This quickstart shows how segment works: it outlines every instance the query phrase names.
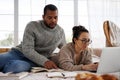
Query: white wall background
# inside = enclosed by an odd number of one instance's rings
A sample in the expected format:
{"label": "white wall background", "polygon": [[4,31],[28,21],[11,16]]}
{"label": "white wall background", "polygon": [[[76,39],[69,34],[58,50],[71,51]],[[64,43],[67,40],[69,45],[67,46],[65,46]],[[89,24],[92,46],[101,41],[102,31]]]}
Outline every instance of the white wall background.
{"label": "white wall background", "polygon": [[105,47],[105,37],[103,31],[103,22],[106,20],[110,20],[112,21],[119,26],[120,26],[120,4],[120,0],[0,0],[0,47],[10,47],[18,45],[22,40],[24,30],[27,23],[32,20],[37,20],[42,19],[43,9],[46,4],[54,4],[58,7],[59,13],[59,17],[58,24],[62,26],[65,31],[67,41],[70,42],[72,37],[72,27],[75,25],[81,25],[85,26],[89,30],[91,34],[91,38],[93,42],[90,46],[92,47],[96,47],[100,48],[101,47]]}

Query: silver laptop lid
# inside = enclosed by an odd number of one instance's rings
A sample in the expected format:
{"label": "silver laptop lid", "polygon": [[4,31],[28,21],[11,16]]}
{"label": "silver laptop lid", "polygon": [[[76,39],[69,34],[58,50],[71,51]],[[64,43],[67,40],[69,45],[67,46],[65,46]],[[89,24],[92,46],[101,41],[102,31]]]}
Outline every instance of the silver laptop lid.
{"label": "silver laptop lid", "polygon": [[97,73],[103,74],[108,73],[116,72],[120,71],[120,47],[105,47],[107,48],[103,48],[100,60],[97,71]]}

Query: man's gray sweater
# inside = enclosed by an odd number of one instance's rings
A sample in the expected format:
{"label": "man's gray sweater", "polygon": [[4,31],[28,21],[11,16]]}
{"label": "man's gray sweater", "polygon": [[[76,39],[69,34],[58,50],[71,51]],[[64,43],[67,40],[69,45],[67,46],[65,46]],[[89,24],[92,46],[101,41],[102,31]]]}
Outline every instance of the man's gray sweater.
{"label": "man's gray sweater", "polygon": [[39,21],[33,21],[27,24],[27,26],[26,26],[23,38],[23,40],[20,45],[16,46],[15,48],[22,52],[26,57],[37,64],[41,66],[41,65],[43,66],[44,64],[48,59],[52,53],[55,49],[56,47],[60,48],[65,44],[66,44],[65,36],[64,31],[59,25],[56,25],[54,29],[51,29],[46,26],[43,21],[43,20]]}

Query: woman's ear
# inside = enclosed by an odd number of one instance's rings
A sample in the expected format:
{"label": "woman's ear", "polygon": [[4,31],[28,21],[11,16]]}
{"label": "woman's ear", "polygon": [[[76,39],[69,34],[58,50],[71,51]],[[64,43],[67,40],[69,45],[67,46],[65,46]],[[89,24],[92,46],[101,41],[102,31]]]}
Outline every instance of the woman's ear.
{"label": "woman's ear", "polygon": [[77,39],[76,38],[72,39],[74,40],[75,43]]}

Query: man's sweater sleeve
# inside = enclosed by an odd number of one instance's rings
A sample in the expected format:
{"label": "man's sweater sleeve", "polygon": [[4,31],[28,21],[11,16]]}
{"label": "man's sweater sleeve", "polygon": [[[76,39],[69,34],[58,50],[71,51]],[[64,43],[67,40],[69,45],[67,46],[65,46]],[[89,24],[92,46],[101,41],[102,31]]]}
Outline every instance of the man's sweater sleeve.
{"label": "man's sweater sleeve", "polygon": [[60,49],[66,44],[66,40],[64,31],[63,28],[61,32],[62,36],[61,42],[58,47]]}
{"label": "man's sweater sleeve", "polygon": [[36,51],[35,50],[34,45],[35,47],[34,43],[35,45],[35,36],[33,31],[34,29],[32,28],[35,28],[31,26],[36,26],[34,24],[30,23],[26,26],[26,27],[23,38],[22,47],[23,54],[29,59],[39,65],[42,65],[43,67],[44,64],[48,59],[44,56],[40,54]]}

